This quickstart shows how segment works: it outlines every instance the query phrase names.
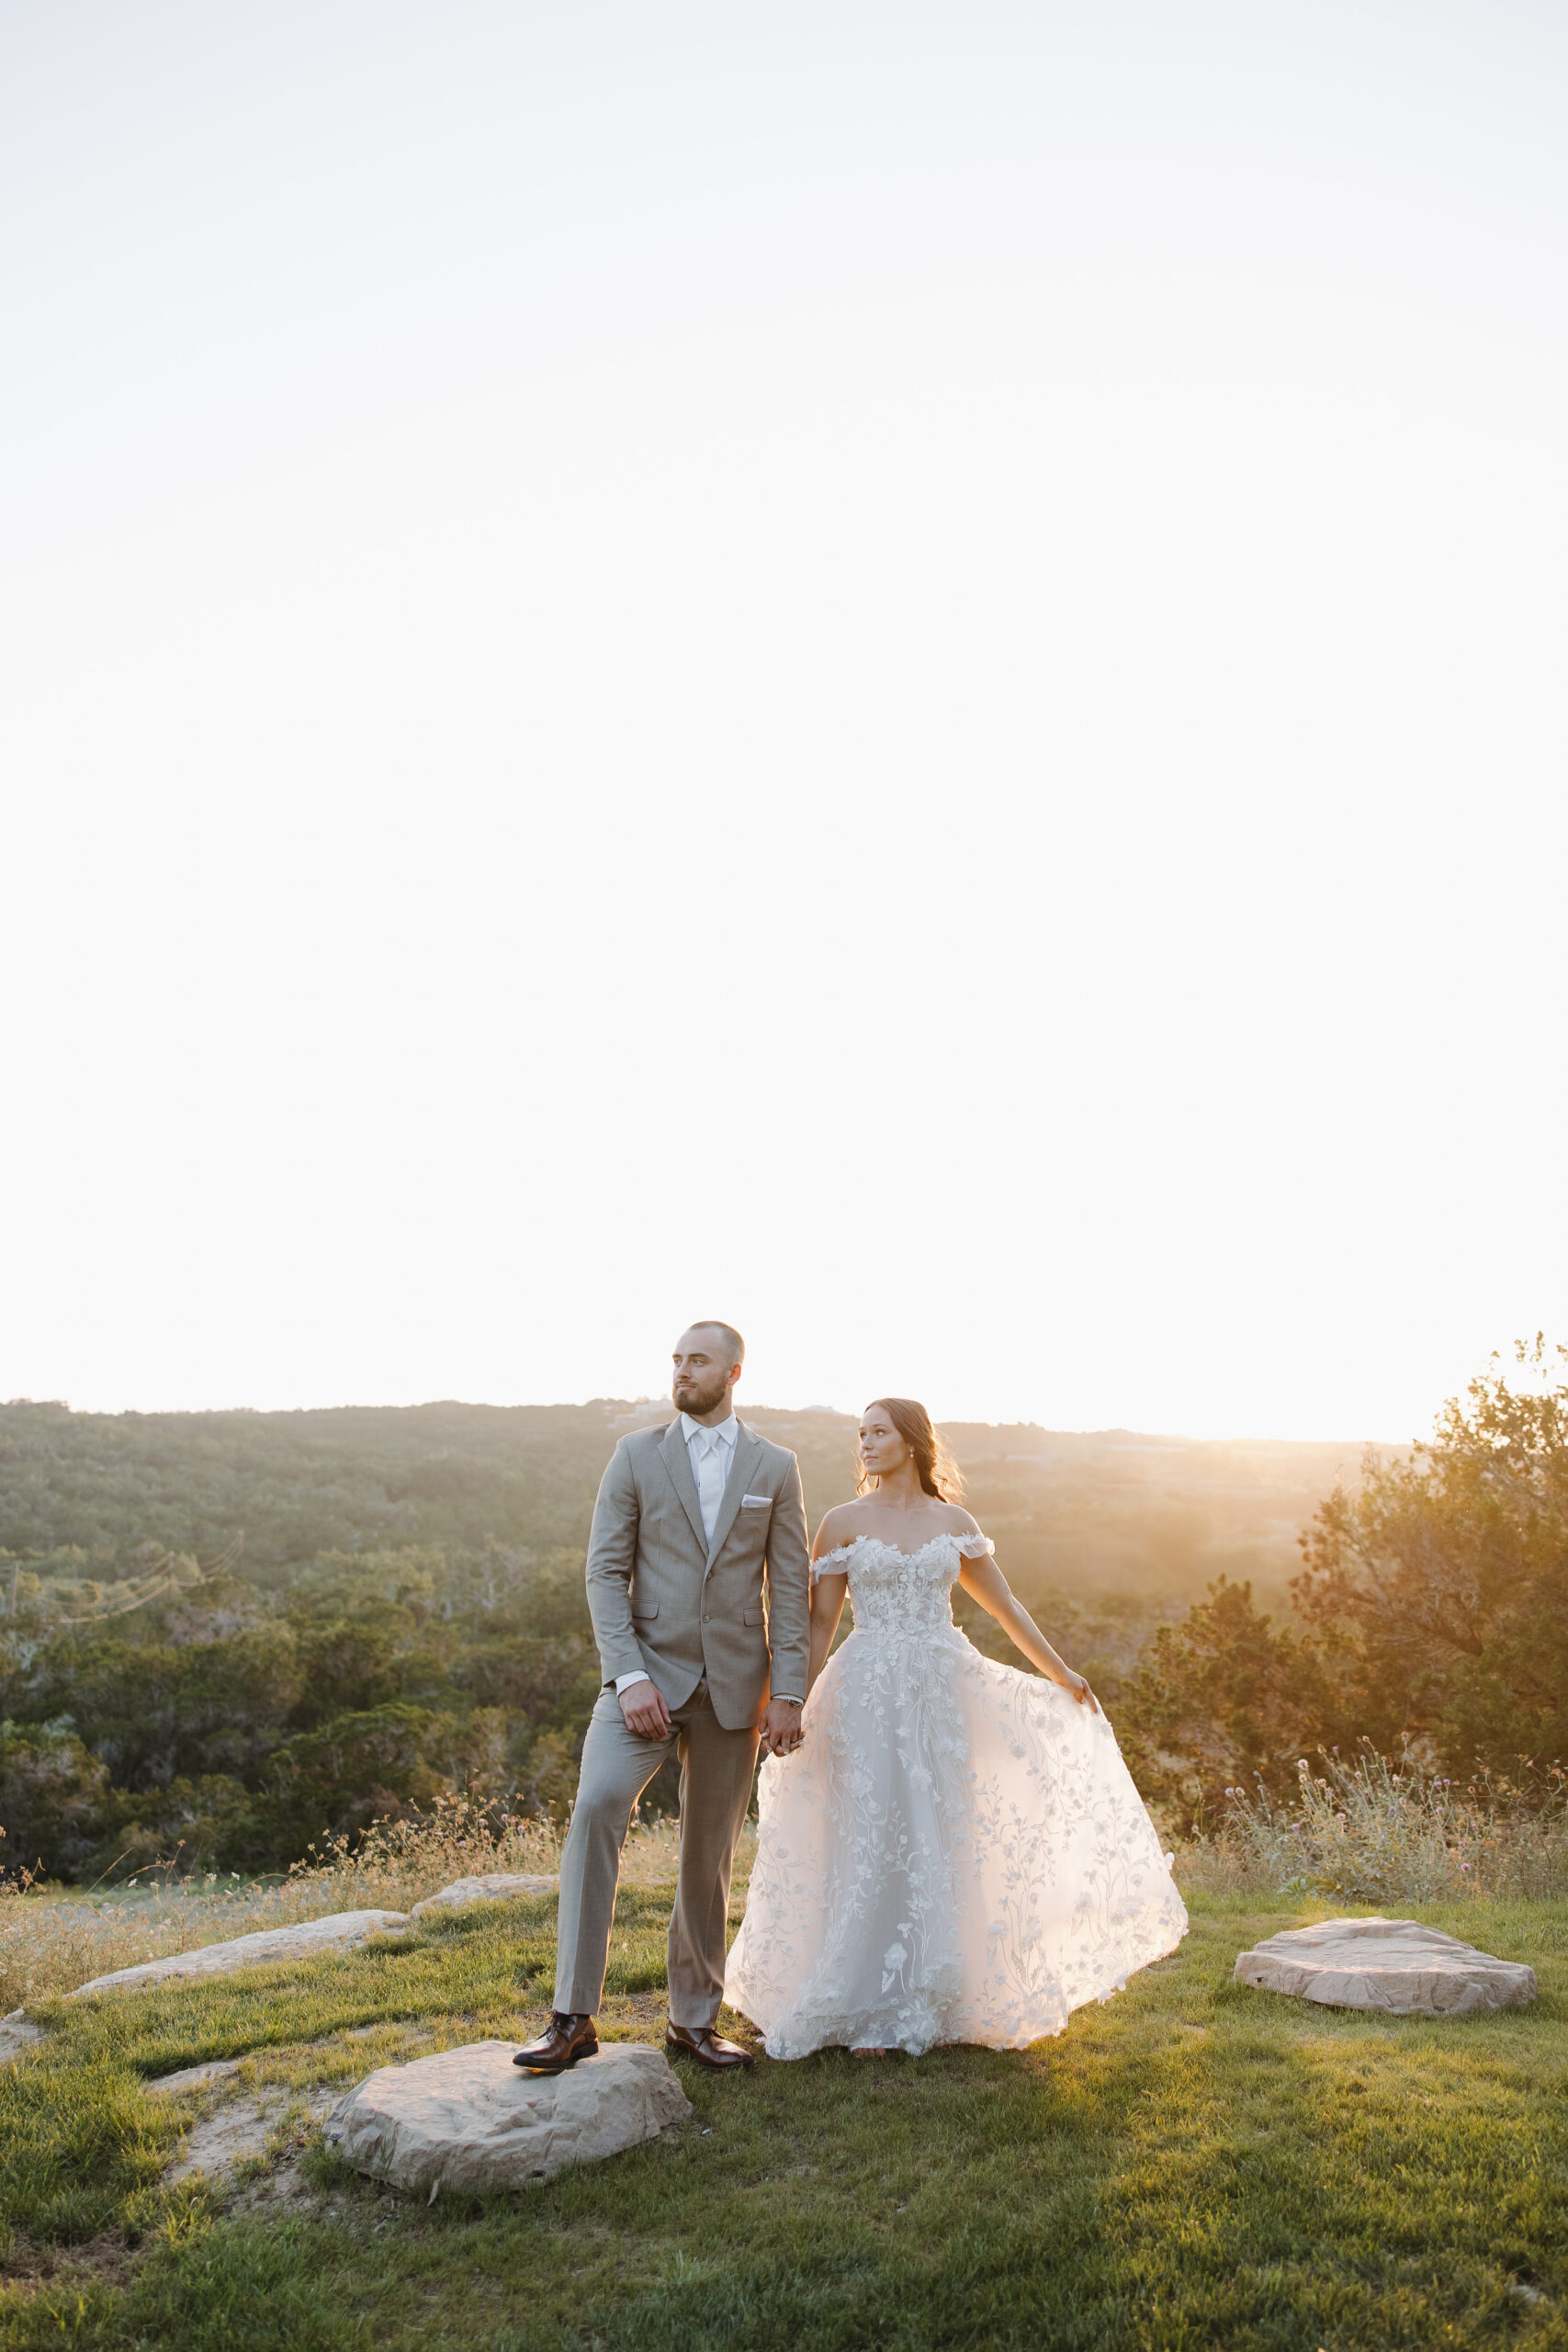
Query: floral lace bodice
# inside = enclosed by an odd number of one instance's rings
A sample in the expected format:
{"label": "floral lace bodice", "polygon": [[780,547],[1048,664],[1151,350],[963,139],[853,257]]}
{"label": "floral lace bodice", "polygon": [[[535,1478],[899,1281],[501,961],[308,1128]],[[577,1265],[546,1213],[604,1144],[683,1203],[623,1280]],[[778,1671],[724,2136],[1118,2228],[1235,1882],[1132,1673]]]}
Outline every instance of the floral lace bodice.
{"label": "floral lace bodice", "polygon": [[983,1534],[938,1534],[913,1553],[906,1553],[874,1535],[862,1535],[815,1562],[812,1576],[847,1574],[856,1632],[914,1637],[953,1629],[951,1589],[959,1574],[963,1558],[982,1558],[995,1547]]}

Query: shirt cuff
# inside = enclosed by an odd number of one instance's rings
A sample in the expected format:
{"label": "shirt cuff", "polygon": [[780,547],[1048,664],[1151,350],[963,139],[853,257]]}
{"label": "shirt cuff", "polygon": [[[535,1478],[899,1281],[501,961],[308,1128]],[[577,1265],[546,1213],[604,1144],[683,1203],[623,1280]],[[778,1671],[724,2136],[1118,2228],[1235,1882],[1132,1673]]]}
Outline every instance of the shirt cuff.
{"label": "shirt cuff", "polygon": [[799,1704],[805,1703],[795,1694],[781,1692],[772,1692],[771,1697],[784,1702],[787,1703]]}
{"label": "shirt cuff", "polygon": [[617,1696],[633,1684],[645,1680],[652,1680],[645,1669],[638,1669],[615,1678],[615,1688]]}

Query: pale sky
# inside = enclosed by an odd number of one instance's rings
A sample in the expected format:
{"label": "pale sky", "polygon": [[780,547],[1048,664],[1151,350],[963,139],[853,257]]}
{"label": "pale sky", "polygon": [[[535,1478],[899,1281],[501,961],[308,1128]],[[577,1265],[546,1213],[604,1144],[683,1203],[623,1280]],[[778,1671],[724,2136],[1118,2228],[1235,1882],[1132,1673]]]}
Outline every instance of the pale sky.
{"label": "pale sky", "polygon": [[1562,1182],[1568,465],[1568,17],[1516,0],[808,6],[16,0],[0,14],[0,411],[6,1024],[0,1391],[95,1408],[554,1400],[656,1391],[682,1322],[718,1313],[747,1331],[752,1401],[849,1408],[893,1389],[946,1416],[1251,1436],[1407,1439],[1497,1346],[1568,1327]]}

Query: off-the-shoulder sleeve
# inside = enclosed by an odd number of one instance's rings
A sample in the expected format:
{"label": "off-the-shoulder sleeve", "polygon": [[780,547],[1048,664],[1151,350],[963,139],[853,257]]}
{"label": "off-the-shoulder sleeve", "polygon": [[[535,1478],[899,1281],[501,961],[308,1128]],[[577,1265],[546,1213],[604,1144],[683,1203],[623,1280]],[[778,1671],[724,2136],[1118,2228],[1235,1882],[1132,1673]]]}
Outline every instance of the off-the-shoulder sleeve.
{"label": "off-the-shoulder sleeve", "polygon": [[955,1539],[960,1555],[967,1558],[979,1558],[995,1553],[995,1546],[993,1542],[979,1532],[963,1534]]}
{"label": "off-the-shoulder sleeve", "polygon": [[846,1544],[812,1560],[810,1572],[812,1584],[826,1575],[847,1575],[849,1551],[853,1545]]}

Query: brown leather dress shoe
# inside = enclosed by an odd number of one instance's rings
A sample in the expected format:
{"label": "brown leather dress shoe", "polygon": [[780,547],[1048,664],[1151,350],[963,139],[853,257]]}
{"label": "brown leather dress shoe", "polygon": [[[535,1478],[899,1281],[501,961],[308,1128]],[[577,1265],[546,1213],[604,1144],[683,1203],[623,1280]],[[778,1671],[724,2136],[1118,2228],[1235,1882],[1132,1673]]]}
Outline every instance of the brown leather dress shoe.
{"label": "brown leather dress shoe", "polygon": [[716,2071],[751,2064],[752,2053],[738,2043],[721,2037],[711,2028],[687,2029],[671,2022],[667,2028],[667,2046],[677,2052],[695,2058],[701,2064]]}
{"label": "brown leather dress shoe", "polygon": [[512,2062],[520,2068],[551,2075],[564,2072],[582,2058],[597,2053],[598,2045],[593,2020],[590,2015],[552,2012],[551,2022],[543,2033],[520,2047]]}

